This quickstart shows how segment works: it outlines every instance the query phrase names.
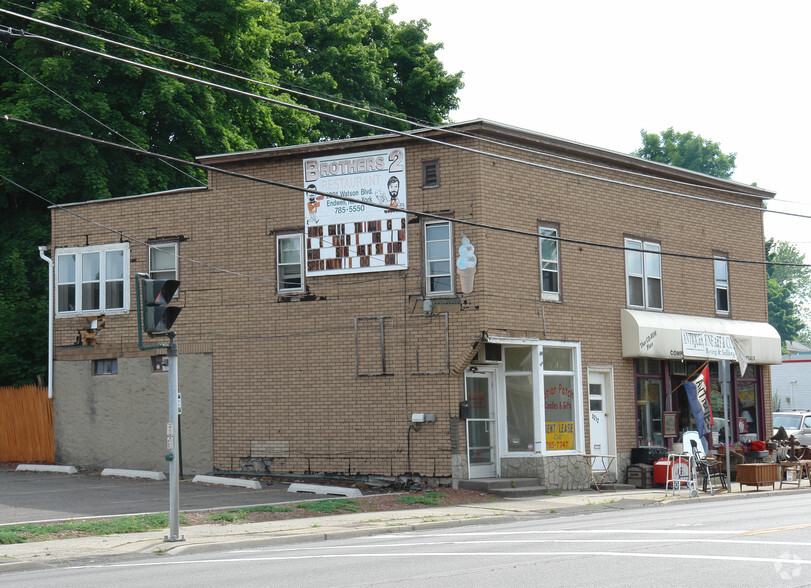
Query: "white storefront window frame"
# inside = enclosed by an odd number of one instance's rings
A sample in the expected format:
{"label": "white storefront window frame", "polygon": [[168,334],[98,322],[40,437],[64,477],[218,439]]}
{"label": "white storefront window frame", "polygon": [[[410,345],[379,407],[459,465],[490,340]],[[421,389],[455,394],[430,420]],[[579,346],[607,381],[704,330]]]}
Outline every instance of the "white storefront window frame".
{"label": "white storefront window frame", "polygon": [[[527,457],[541,455],[579,455],[585,453],[585,430],[582,373],[581,346],[579,342],[554,341],[500,337],[488,337],[488,341],[506,346],[532,346],[533,401],[535,444],[534,451],[508,451],[507,427],[504,426],[507,413],[505,386],[505,369],[503,361],[497,366],[497,412],[499,423],[499,454],[503,457]],[[574,390],[573,415],[575,425],[574,440],[574,448],[562,450],[546,450],[546,420],[544,406],[544,374],[542,362],[542,351],[544,347],[569,348],[574,352],[572,371],[573,379]],[[548,372],[553,376],[564,372]]]}
{"label": "white storefront window frame", "polygon": [[[110,244],[68,248],[57,248],[55,252],[56,262],[55,266],[56,280],[57,317],[76,316],[93,316],[101,314],[123,314],[128,312],[130,302],[129,273],[129,243],[115,243]],[[98,283],[98,293],[99,301],[98,308],[83,308],[83,284]],[[108,305],[107,296],[107,285],[116,282],[122,282],[122,305],[113,307]],[[108,274],[107,255],[120,252],[122,256],[123,274],[122,278]],[[69,310],[59,310],[61,306],[60,291],[61,286],[73,286],[73,307]],[[84,279],[85,275],[83,262],[88,261],[94,255],[98,255],[98,274],[89,279]],[[60,274],[60,263],[72,258],[74,267],[73,275],[69,278]]]}

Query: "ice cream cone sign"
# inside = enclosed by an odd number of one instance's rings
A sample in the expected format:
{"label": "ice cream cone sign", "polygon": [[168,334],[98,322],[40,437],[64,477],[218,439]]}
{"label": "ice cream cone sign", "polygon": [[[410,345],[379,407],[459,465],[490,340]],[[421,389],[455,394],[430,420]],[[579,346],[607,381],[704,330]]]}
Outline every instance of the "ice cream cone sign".
{"label": "ice cream cone sign", "polygon": [[475,249],[467,236],[462,235],[462,243],[459,249],[459,256],[456,263],[456,269],[460,282],[460,288],[463,294],[470,294],[473,290],[475,271],[476,273],[477,258],[475,254]]}

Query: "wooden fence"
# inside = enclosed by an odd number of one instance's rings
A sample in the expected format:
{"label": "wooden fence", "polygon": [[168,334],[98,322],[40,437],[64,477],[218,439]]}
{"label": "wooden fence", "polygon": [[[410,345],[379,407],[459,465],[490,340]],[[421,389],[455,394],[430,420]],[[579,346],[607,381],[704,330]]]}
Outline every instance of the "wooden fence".
{"label": "wooden fence", "polygon": [[31,385],[19,387],[0,387],[0,462],[54,463],[53,404],[49,397],[47,388]]}

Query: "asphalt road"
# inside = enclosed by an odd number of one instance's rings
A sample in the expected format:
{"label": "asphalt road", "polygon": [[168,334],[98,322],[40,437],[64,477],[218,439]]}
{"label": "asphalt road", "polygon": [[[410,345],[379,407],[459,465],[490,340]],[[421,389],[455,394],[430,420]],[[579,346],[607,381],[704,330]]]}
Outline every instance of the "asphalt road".
{"label": "asphalt road", "polygon": [[515,586],[600,587],[707,585],[715,587],[768,586],[808,587],[811,568],[811,524],[806,516],[808,493],[789,494],[753,496],[745,500],[701,501],[688,500],[659,508],[602,511],[573,517],[538,518],[495,525],[474,525],[318,541],[234,549],[229,546],[202,554],[149,556],[111,562],[85,562],[65,567],[9,573],[3,576],[3,587],[54,586],[83,588],[114,585],[139,586],[290,586],[339,588],[413,586],[450,588]]}
{"label": "asphalt road", "polygon": [[[7,524],[159,512],[167,512],[169,508],[169,480],[157,481],[152,480],[102,476],[98,473],[65,474],[42,472],[18,472],[8,468],[0,468],[0,525]],[[180,510],[209,510],[266,504],[274,504],[328,497],[321,495],[286,492],[288,484],[263,481],[260,491],[238,487],[193,483],[190,478],[180,481]]]}

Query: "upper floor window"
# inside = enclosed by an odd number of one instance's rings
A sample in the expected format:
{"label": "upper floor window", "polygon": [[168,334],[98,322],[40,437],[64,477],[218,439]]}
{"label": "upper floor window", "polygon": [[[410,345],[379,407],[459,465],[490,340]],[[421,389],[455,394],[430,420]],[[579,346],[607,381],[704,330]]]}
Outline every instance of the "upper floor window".
{"label": "upper floor window", "polygon": [[277,248],[277,292],[299,292],[304,291],[304,285],[303,234],[291,234],[289,235],[278,235],[276,240]]}
{"label": "upper floor window", "polygon": [[107,245],[56,249],[57,314],[90,314],[126,310],[129,302],[128,273],[129,267],[129,243],[118,243]]}
{"label": "upper floor window", "polygon": [[559,254],[558,231],[555,227],[539,227],[540,241],[541,287],[542,299],[556,301],[560,300],[559,262]]}
{"label": "upper floor window", "polygon": [[426,293],[431,294],[453,293],[452,260],[452,234],[450,221],[431,221],[424,224],[425,237],[425,259]]}
{"label": "upper floor window", "polygon": [[716,256],[714,260],[715,291],[716,311],[721,314],[728,314],[730,310],[729,297],[728,262],[726,258]]}
{"label": "upper floor window", "polygon": [[156,244],[149,246],[149,274],[151,279],[158,279],[165,280],[169,279],[178,280],[178,244],[174,242],[170,243]]}
{"label": "upper floor window", "polygon": [[439,163],[436,161],[428,161],[422,163],[423,188],[439,186]]}
{"label": "upper floor window", "polygon": [[663,310],[662,290],[661,246],[656,243],[627,238],[625,238],[625,257],[627,300],[628,306],[659,310]]}

